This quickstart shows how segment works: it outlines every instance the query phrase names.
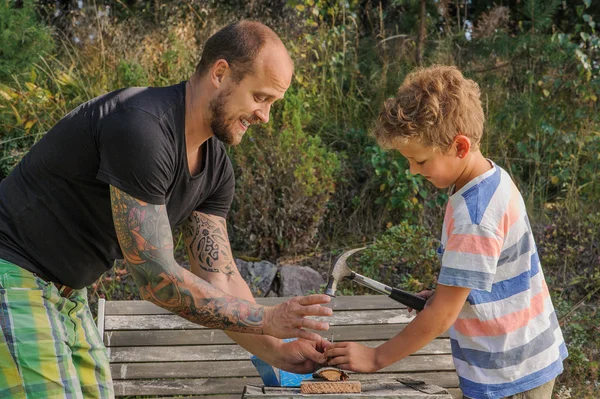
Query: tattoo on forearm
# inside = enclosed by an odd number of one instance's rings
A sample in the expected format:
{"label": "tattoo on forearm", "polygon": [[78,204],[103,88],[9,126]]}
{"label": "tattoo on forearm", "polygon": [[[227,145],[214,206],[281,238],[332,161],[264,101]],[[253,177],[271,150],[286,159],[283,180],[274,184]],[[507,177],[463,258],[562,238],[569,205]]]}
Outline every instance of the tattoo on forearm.
{"label": "tattoo on forearm", "polygon": [[187,237],[186,241],[190,255],[198,261],[199,267],[208,272],[221,273],[228,275],[233,275],[239,272],[232,256],[226,226],[224,220],[212,220],[195,211],[186,221],[184,224],[185,233]]}
{"label": "tattoo on forearm", "polygon": [[[176,264],[173,258],[173,246],[171,228],[165,207],[142,202],[111,186],[110,189],[114,222],[118,239],[125,259],[142,297],[191,321],[212,328],[225,329],[230,331],[262,334],[263,307],[250,302],[226,295],[208,283]],[[218,231],[218,225],[208,231]]]}

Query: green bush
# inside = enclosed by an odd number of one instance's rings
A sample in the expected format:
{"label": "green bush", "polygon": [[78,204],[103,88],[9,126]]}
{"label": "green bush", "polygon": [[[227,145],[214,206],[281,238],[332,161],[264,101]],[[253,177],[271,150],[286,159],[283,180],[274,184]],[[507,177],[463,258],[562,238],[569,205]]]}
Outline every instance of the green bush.
{"label": "green bush", "polygon": [[543,269],[552,297],[569,352],[569,356],[565,363],[565,371],[559,378],[559,383],[569,389],[573,398],[595,398],[594,392],[597,392],[600,373],[600,334],[598,334],[598,302],[600,298],[600,229],[600,212],[591,212],[575,215],[563,205],[550,207],[543,220],[534,224],[536,239]]}
{"label": "green bush", "polygon": [[19,8],[14,1],[5,0],[0,3],[0,82],[11,80],[12,75],[28,74],[34,63],[39,61],[39,56],[52,51],[54,46],[50,29],[39,22],[36,17],[34,0],[24,0]]}
{"label": "green bush", "polygon": [[[389,227],[384,233],[378,236],[373,244],[363,251],[355,258],[350,258],[349,264],[352,269],[359,273],[391,286],[415,292],[425,289],[432,288],[437,278],[437,272],[439,268],[439,259],[436,252],[439,242],[428,229],[418,225],[413,225],[403,220],[400,224]],[[344,283],[341,288],[342,292],[349,293],[374,293],[368,289],[360,287],[355,284]]]}
{"label": "green bush", "polygon": [[374,181],[379,188],[380,196],[375,202],[383,205],[389,209],[399,210],[404,220],[414,223],[420,222],[425,207],[430,208],[443,206],[448,198],[446,194],[436,189],[421,176],[410,174],[408,161],[396,151],[384,151],[378,147],[371,147],[371,161],[375,171]]}
{"label": "green bush", "polygon": [[236,169],[236,195],[232,213],[233,243],[263,257],[271,258],[279,254],[299,252],[309,249],[324,214],[331,195],[334,191],[335,175],[339,168],[339,158],[324,146],[318,136],[310,136],[302,129],[310,118],[304,111],[300,94],[288,93],[281,105],[272,111],[272,120],[268,125],[252,127],[240,145],[231,150]]}
{"label": "green bush", "polygon": [[119,87],[129,87],[136,86],[141,87],[148,86],[149,82],[147,74],[143,67],[138,62],[121,60],[117,66],[117,79]]}

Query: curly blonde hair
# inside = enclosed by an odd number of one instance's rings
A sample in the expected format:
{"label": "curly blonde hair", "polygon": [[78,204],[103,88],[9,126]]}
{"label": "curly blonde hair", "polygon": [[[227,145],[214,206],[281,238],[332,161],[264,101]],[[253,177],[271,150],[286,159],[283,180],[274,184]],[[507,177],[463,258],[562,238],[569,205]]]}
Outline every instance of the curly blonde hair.
{"label": "curly blonde hair", "polygon": [[460,134],[467,136],[471,141],[471,150],[477,150],[483,133],[484,115],[480,98],[480,90],[478,84],[472,80],[465,78],[455,66],[432,66],[414,71],[407,76],[394,97],[386,100],[377,121],[373,134],[381,147],[390,149],[416,138],[424,145],[433,146],[445,152],[449,149],[455,137]]}

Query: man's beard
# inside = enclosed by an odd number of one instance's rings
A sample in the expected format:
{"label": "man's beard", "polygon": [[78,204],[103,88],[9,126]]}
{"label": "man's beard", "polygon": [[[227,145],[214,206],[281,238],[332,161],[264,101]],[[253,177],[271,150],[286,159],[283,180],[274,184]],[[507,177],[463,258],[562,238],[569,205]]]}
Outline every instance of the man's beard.
{"label": "man's beard", "polygon": [[231,92],[227,91],[227,92],[222,93],[216,98],[210,101],[209,106],[212,118],[210,125],[214,135],[219,140],[228,145],[234,145],[238,144],[240,140],[232,130],[231,126],[227,126],[227,118],[225,112],[225,104]]}

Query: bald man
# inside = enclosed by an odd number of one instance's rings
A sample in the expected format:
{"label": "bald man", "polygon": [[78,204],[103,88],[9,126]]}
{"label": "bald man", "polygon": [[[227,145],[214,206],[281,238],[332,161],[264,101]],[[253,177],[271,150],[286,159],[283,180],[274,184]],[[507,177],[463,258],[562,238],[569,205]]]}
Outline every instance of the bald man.
{"label": "bald man", "polygon": [[[249,289],[236,268],[227,234],[226,219],[234,193],[234,173],[223,144],[237,145],[250,125],[268,122],[271,105],[283,97],[291,82],[294,66],[280,38],[263,24],[246,20],[225,27],[207,40],[196,71],[188,80],[166,88],[128,88],[105,94],[79,106],[56,124],[31,150],[0,185],[0,347],[0,397],[55,398],[109,398],[114,396],[107,354],[88,308],[86,288],[114,265],[114,260],[123,258],[143,298],[197,324],[222,330],[243,347],[278,368],[299,373],[309,372],[326,360],[322,354],[324,343],[319,335],[304,329],[326,330],[329,324],[304,317],[331,315],[331,309],[320,305],[330,300],[324,294],[294,298],[278,306],[267,307],[256,304]],[[179,266],[174,259],[172,227],[182,224],[192,272]],[[302,338],[285,344],[279,338]]]}

